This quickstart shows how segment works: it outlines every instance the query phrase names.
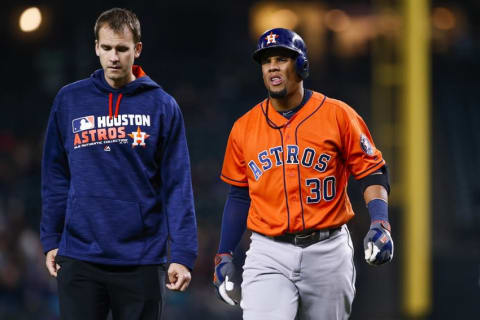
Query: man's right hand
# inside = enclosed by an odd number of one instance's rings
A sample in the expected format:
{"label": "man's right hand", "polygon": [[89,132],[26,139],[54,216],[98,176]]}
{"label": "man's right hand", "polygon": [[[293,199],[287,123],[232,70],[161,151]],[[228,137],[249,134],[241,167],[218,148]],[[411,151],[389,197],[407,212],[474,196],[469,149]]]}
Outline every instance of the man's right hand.
{"label": "man's right hand", "polygon": [[56,277],[57,277],[57,273],[60,268],[60,265],[56,264],[55,259],[56,256],[58,251],[58,247],[57,249],[53,249],[47,252],[46,257],[46,266],[51,276]]}
{"label": "man's right hand", "polygon": [[214,272],[213,283],[216,288],[218,297],[224,302],[228,304],[233,306],[238,304],[234,291],[234,280],[235,268],[233,262],[233,258],[231,254],[225,253],[220,254],[216,254],[215,259],[215,268]]}

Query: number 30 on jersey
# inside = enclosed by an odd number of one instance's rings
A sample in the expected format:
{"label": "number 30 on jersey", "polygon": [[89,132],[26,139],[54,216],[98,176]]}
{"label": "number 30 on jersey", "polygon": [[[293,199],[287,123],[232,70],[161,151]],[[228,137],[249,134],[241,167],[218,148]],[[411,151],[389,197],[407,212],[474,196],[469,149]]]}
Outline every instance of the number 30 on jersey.
{"label": "number 30 on jersey", "polygon": [[326,201],[330,201],[334,199],[336,194],[336,188],[335,184],[336,181],[334,176],[329,176],[323,179],[317,178],[310,178],[305,180],[306,185],[310,192],[310,195],[306,197],[306,202],[309,204],[319,203],[322,199],[322,198]]}

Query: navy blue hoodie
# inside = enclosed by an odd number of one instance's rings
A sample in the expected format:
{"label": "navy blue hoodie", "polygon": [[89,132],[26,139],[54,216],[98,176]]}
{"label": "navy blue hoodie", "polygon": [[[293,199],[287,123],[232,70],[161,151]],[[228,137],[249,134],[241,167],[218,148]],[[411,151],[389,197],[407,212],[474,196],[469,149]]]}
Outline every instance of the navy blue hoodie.
{"label": "navy blue hoodie", "polygon": [[133,70],[137,78],[120,89],[112,89],[105,80],[103,70],[96,70],[91,77],[63,87],[55,98],[51,112],[46,133],[42,165],[42,216],[40,228],[41,241],[45,252],[59,247],[58,254],[78,259],[102,264],[121,265],[161,264],[167,261],[167,241],[170,242],[170,261],[182,264],[192,269],[197,255],[197,232],[193,200],[189,159],[182,114],[176,101],[146,75],[140,67],[134,65]]}

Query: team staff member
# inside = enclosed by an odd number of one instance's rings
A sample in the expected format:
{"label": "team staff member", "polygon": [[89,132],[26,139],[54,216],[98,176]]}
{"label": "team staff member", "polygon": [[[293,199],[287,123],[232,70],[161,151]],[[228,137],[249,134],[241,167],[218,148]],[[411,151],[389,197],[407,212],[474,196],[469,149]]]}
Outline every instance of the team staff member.
{"label": "team staff member", "polygon": [[168,270],[168,289],[184,291],[191,281],[191,271],[197,254],[197,233],[188,153],[182,114],[175,100],[133,63],[142,51],[140,24],[135,14],[127,10],[115,8],[101,13],[95,24],[95,51],[102,67],[88,78],[68,85],[61,89],[54,101],[47,128],[42,167],[42,195],[43,207],[40,231],[48,270],[52,276],[57,277],[61,319],[105,319],[111,308],[114,319],[161,319],[165,295],[165,265],[167,261],[167,243],[170,238],[170,263]]}
{"label": "team staff member", "polygon": [[232,186],[225,206],[219,250],[215,258],[214,283],[222,300],[233,305],[238,301],[235,295],[234,270],[232,254],[247,226],[252,231],[251,242],[244,265],[241,304],[244,319],[345,319],[349,317],[355,293],[355,270],[353,262],[353,248],[346,224],[354,215],[346,190],[349,175],[360,181],[371,218],[371,225],[364,241],[366,262],[378,265],[392,260],[393,247],[388,220],[387,201],[389,186],[385,163],[380,151],[375,147],[368,129],[361,117],[345,103],[304,88],[303,81],[308,75],[308,63],[305,44],[297,34],[287,29],[277,28],[264,32],[252,57],[260,63],[268,97],[236,121],[231,131],[226,150],[221,179]]}

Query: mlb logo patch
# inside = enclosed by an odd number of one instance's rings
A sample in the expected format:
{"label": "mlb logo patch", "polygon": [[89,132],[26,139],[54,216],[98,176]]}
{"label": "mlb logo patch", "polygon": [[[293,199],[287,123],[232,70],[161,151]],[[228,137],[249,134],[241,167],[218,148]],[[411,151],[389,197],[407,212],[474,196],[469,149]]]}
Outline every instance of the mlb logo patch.
{"label": "mlb logo patch", "polygon": [[72,125],[73,133],[74,133],[85,130],[94,128],[95,126],[95,122],[94,117],[92,114],[91,116],[87,116],[79,118],[72,120]]}

